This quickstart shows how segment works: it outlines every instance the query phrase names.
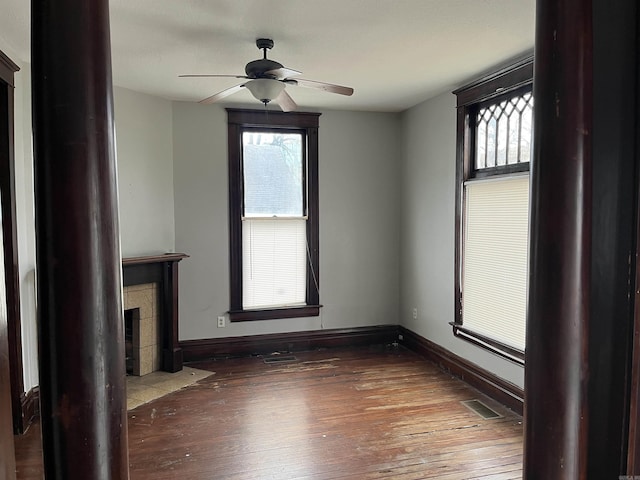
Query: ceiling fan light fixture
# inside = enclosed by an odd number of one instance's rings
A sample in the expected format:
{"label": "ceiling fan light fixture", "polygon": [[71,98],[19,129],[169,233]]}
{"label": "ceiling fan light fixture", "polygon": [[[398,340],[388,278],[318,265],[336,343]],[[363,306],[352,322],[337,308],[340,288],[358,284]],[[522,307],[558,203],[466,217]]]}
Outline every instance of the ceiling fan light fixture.
{"label": "ceiling fan light fixture", "polygon": [[284,83],[277,80],[269,79],[254,79],[246,83],[245,86],[252,94],[255,98],[266,105],[268,103],[279,96],[285,87]]}

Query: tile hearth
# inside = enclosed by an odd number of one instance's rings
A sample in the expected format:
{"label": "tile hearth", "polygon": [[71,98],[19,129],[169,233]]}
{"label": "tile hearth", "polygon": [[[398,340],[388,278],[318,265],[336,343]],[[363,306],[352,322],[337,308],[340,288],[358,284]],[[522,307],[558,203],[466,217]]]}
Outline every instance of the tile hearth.
{"label": "tile hearth", "polygon": [[184,366],[182,371],[173,373],[158,371],[142,376],[127,376],[127,409],[131,410],[141,405],[183,388],[191,385],[203,379],[215,374],[214,372],[201,370]]}

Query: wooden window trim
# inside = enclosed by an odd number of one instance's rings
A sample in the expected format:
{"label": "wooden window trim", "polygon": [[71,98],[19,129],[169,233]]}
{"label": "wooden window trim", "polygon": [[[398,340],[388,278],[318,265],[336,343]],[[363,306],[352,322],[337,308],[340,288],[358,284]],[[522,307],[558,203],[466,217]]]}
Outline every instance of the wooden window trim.
{"label": "wooden window trim", "polygon": [[518,364],[524,365],[525,352],[514,348],[464,328],[462,316],[462,262],[464,207],[463,196],[465,181],[495,175],[511,174],[529,170],[529,164],[517,164],[477,171],[473,170],[474,134],[475,115],[480,107],[509,96],[516,92],[531,88],[533,81],[533,56],[529,55],[521,59],[484,76],[473,82],[454,91],[457,98],[456,159],[455,239],[454,266],[454,299],[455,313],[454,320],[451,324],[455,336]]}
{"label": "wooden window trim", "polygon": [[453,328],[454,336],[458,337],[482,348],[487,349],[500,356],[506,359],[524,366],[525,355],[523,351],[514,348],[501,342],[477,333],[465,328],[462,324],[458,324],[454,322],[450,322]]}
{"label": "wooden window trim", "polygon": [[533,55],[528,55],[521,59],[485,75],[453,92],[457,98],[457,108],[468,106],[473,104],[477,104],[495,98],[512,91],[524,85],[531,84],[533,79]]}
{"label": "wooden window trim", "polygon": [[0,196],[1,200],[3,237],[5,243],[3,252],[4,258],[7,314],[11,396],[14,431],[19,434],[27,429],[29,419],[25,418],[25,396],[23,374],[19,268],[18,263],[18,250],[15,172],[14,115],[14,101],[15,75],[20,69],[10,58],[0,51],[0,82],[6,84],[2,90],[2,101],[8,114],[6,118],[0,119],[9,135],[0,141]]}
{"label": "wooden window trim", "polygon": [[[319,256],[318,145],[318,130],[320,113],[296,112],[283,112],[259,110],[249,110],[228,108],[228,155],[229,177],[229,239],[230,261],[230,302],[229,317],[232,322],[318,316],[320,307],[318,290],[315,283],[319,281]],[[307,240],[309,248],[309,256],[307,266],[306,304],[301,306],[265,309],[243,309],[242,302],[243,293],[242,288],[242,169],[241,154],[242,150],[241,133],[245,128],[259,128],[293,130],[302,131],[306,138],[307,154],[306,176],[307,200]]]}

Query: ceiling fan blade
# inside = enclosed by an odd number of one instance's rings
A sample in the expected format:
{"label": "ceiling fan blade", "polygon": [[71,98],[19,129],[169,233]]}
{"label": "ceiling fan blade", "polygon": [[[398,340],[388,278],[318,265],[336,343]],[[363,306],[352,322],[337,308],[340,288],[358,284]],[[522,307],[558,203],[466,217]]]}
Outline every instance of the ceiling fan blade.
{"label": "ceiling fan blade", "polygon": [[321,82],[309,80],[301,79],[287,79],[286,82],[287,83],[303,87],[320,89],[328,92],[335,93],[348,96],[352,95],[354,92],[353,88],[337,85]]}
{"label": "ceiling fan blade", "polygon": [[272,76],[278,80],[282,80],[288,78],[292,76],[300,75],[302,72],[284,67],[279,68],[263,72],[267,76]]}
{"label": "ceiling fan blade", "polygon": [[297,107],[296,103],[286,91],[287,90],[283,90],[275,100],[275,102],[279,105],[283,112],[295,111]]}
{"label": "ceiling fan blade", "polygon": [[245,84],[239,84],[224,90],[202,100],[199,103],[204,105],[213,103],[233,94],[239,92],[243,87],[244,89]]}
{"label": "ceiling fan blade", "polygon": [[178,75],[178,77],[182,78],[186,78],[201,77],[212,78],[216,77],[221,78],[239,78],[248,79],[249,77],[242,75],[237,75],[215,74],[184,74],[182,75]]}

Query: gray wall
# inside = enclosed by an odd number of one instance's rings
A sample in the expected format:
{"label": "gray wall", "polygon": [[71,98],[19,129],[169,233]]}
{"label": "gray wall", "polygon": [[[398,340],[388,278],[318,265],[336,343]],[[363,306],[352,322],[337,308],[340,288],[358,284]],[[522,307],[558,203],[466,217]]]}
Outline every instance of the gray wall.
{"label": "gray wall", "polygon": [[323,306],[320,317],[233,323],[223,329],[216,327],[215,317],[225,314],[229,306],[227,163],[227,136],[226,113],[222,107],[182,103],[173,103],[173,140],[176,249],[192,256],[180,263],[180,338],[184,340],[397,323],[399,295],[399,117],[394,114],[326,111],[320,117],[319,149],[320,217],[320,296]]}
{"label": "gray wall", "polygon": [[[453,336],[451,326],[447,323],[454,320],[455,168],[456,115],[454,94],[446,93],[403,112],[401,120],[402,130],[401,143],[403,147],[401,180],[402,192],[401,206],[402,216],[401,266],[401,324],[407,328],[482,367],[522,387],[524,382],[524,372],[523,368]],[[418,308],[418,319],[413,319],[412,308]]]}
{"label": "gray wall", "polygon": [[171,102],[155,97],[116,87],[114,91],[114,101],[120,218],[121,246],[123,257],[170,252],[174,251],[174,209],[173,186],[172,127]]}

